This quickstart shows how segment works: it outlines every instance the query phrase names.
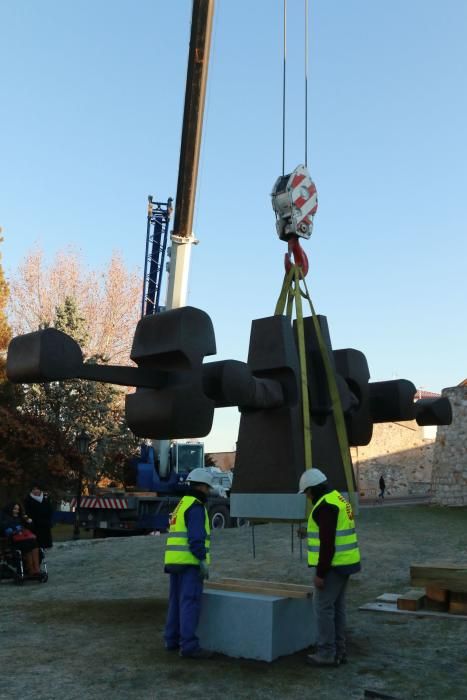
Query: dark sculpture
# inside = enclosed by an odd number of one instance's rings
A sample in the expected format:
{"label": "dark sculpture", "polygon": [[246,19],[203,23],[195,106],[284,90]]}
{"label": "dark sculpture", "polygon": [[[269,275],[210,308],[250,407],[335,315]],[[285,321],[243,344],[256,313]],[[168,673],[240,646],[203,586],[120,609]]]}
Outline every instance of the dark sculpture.
{"label": "dark sculpture", "polygon": [[[53,328],[13,338],[8,349],[7,372],[9,380],[19,383],[45,382],[77,378],[138,387],[136,392],[126,397],[126,414],[128,425],[137,436],[156,439],[201,437],[210,433],[215,407],[238,406],[241,414],[231,506],[234,516],[300,519],[304,508],[303,498],[296,496],[298,479],[304,468],[303,431],[298,359],[294,326],[287,317],[278,315],[253,321],[247,363],[229,360],[203,364],[203,359],[216,353],[214,330],[208,314],[191,306],[143,317],[137,325],[131,355],[137,368],[83,363],[81,348],[72,338]],[[319,324],[331,358],[345,418],[349,446],[365,445],[370,441],[374,423],[415,419],[420,426],[451,423],[451,405],[445,398],[414,401],[415,386],[406,380],[370,383],[368,365],[364,353],[351,349],[333,351],[325,317],[319,316]],[[307,317],[304,321],[313,454],[313,464],[324,469],[338,490],[348,490],[337,440],[328,388],[312,319]]]}

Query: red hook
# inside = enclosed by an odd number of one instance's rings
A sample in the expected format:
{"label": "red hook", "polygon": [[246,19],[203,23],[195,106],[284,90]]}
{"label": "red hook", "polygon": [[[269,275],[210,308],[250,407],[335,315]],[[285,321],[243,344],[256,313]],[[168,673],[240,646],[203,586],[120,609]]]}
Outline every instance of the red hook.
{"label": "red hook", "polygon": [[288,251],[284,257],[284,264],[287,274],[290,270],[292,265],[291,255],[294,259],[294,264],[301,268],[304,278],[307,274],[309,269],[309,264],[307,256],[300,244],[298,236],[292,236],[288,242]]}

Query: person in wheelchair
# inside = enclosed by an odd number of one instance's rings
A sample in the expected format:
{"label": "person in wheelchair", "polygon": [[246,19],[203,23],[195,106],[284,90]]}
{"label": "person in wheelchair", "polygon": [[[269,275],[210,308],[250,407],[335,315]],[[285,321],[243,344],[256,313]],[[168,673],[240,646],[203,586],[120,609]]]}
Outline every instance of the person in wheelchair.
{"label": "person in wheelchair", "polygon": [[14,502],[3,509],[0,518],[0,534],[9,538],[13,548],[20,551],[24,562],[27,574],[32,577],[41,577],[41,556],[36,536],[27,527],[32,522],[24,512],[20,503]]}

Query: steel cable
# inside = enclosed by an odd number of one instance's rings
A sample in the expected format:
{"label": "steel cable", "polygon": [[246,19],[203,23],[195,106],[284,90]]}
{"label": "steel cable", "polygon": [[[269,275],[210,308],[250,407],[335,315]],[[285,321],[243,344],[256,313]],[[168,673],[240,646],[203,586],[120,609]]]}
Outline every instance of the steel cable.
{"label": "steel cable", "polygon": [[285,138],[286,116],[286,64],[287,44],[286,40],[287,22],[287,0],[283,0],[283,103],[282,108],[283,106],[282,143],[282,174],[284,177],[285,171]]}
{"label": "steel cable", "polygon": [[305,23],[304,21],[305,29],[305,64],[304,68],[305,72],[305,160],[304,158],[305,167],[307,167],[308,155],[308,55],[309,51],[308,44],[308,0],[305,0]]}

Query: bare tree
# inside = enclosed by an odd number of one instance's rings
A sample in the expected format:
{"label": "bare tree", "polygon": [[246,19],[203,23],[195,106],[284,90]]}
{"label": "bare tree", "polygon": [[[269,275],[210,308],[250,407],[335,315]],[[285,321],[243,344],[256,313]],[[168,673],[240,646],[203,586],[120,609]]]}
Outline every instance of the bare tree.
{"label": "bare tree", "polygon": [[46,263],[42,249],[37,246],[28,253],[15,274],[10,279],[9,319],[13,334],[22,334],[52,325],[56,312],[67,297],[74,299],[88,329],[88,338],[83,350],[86,356],[104,356],[109,363],[123,364],[128,362],[134,330],[140,314],[141,276],[138,270],[127,270],[119,254],[114,252],[106,268],[101,270],[90,270],[85,264],[80,254],[72,248],[59,251],[51,263]]}

